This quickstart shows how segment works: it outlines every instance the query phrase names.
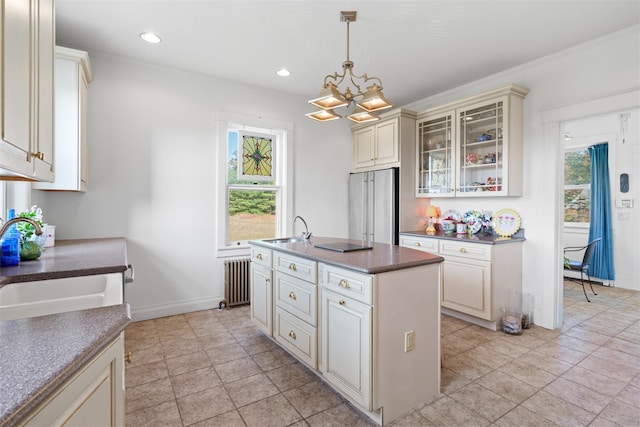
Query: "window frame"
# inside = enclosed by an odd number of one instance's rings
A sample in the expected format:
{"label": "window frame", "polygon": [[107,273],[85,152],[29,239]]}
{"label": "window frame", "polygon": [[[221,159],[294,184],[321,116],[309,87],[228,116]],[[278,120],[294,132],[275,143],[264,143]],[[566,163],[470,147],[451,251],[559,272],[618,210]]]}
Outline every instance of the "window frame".
{"label": "window frame", "polygon": [[250,249],[248,241],[232,242],[227,242],[228,206],[228,188],[238,189],[257,190],[266,188],[273,189],[273,185],[264,186],[259,183],[255,185],[237,184],[230,187],[227,183],[227,162],[228,134],[229,130],[246,131],[252,131],[262,134],[273,134],[277,136],[274,164],[276,181],[274,185],[280,189],[276,193],[276,232],[277,236],[290,234],[292,227],[291,221],[286,220],[291,216],[293,201],[293,124],[289,122],[224,112],[218,112],[216,116],[217,130],[217,180],[215,196],[217,201],[216,206],[216,256],[220,258],[249,255]]}
{"label": "window frame", "polygon": [[[581,151],[586,151],[589,156],[588,149],[590,145],[578,144],[565,144],[563,155],[563,166],[564,166],[566,155],[567,153]],[[565,217],[565,213],[566,207],[564,204],[564,192],[567,190],[586,189],[591,190],[591,175],[589,181],[587,184],[563,184],[563,220]],[[564,221],[564,227],[588,228],[590,224],[589,220],[588,222],[570,222]],[[591,207],[591,195],[589,192],[589,207]]]}

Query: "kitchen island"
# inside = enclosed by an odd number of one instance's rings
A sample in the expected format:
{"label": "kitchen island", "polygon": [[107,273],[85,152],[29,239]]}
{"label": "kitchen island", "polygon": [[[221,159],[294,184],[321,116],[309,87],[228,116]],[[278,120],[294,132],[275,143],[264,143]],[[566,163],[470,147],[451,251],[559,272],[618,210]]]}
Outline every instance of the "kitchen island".
{"label": "kitchen island", "polygon": [[[392,245],[325,237],[313,237],[308,241],[277,241],[261,240],[251,241],[251,318],[257,326],[283,348],[309,367],[323,380],[377,423],[387,424],[431,400],[440,391],[440,263],[444,260],[440,256]],[[342,252],[325,249],[320,246],[343,247],[371,246],[367,249]]]}

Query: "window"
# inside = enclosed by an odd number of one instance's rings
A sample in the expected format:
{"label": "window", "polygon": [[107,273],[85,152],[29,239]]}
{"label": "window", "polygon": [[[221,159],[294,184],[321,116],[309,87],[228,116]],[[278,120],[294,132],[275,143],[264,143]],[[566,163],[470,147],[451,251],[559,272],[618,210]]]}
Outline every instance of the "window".
{"label": "window", "polygon": [[574,148],[565,150],[564,167],[564,222],[569,223],[589,223],[590,219],[590,212],[591,196],[590,192],[591,172],[590,156],[587,148]]}
{"label": "window", "polygon": [[228,120],[218,120],[219,156],[225,162],[219,166],[223,173],[219,175],[219,195],[218,248],[221,256],[233,256],[247,253],[248,240],[278,237],[286,234],[291,201],[291,167],[287,167],[291,155],[290,151],[291,133],[286,124],[280,128],[249,125],[247,117],[227,117]]}

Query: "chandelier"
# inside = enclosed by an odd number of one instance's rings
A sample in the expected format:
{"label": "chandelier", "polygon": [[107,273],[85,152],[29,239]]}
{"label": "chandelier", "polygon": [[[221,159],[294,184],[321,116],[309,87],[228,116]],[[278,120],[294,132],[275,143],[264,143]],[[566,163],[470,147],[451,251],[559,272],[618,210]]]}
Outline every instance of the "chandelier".
{"label": "chandelier", "polygon": [[[316,111],[306,114],[307,117],[323,122],[342,118],[339,114],[335,113],[334,109],[355,103],[354,111],[345,118],[359,123],[379,120],[379,117],[371,113],[392,107],[391,103],[384,98],[382,91],[382,81],[377,77],[369,77],[365,72],[362,76],[353,73],[354,62],[349,59],[349,24],[356,21],[357,11],[340,11],[340,21],[347,23],[347,59],[342,65],[342,73],[335,72],[325,76],[323,87],[318,97],[307,101],[317,107]],[[344,82],[345,88],[341,91],[340,86]],[[362,90],[361,85],[366,87],[366,92]],[[370,82],[370,86],[365,86]]]}

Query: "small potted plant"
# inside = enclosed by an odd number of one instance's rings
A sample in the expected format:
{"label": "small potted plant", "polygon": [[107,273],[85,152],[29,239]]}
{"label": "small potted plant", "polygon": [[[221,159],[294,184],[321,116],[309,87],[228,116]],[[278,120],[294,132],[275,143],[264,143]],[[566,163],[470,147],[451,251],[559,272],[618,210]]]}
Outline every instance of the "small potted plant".
{"label": "small potted plant", "polygon": [[[46,235],[43,229],[43,233],[39,236],[35,234],[36,229],[33,225],[27,222],[19,222],[15,224],[17,229],[20,234],[20,259],[23,261],[36,259],[41,255],[43,246],[46,239]],[[43,227],[42,216],[42,210],[34,205],[30,210],[21,212],[16,216],[19,218],[28,218],[34,220],[42,227]]]}

